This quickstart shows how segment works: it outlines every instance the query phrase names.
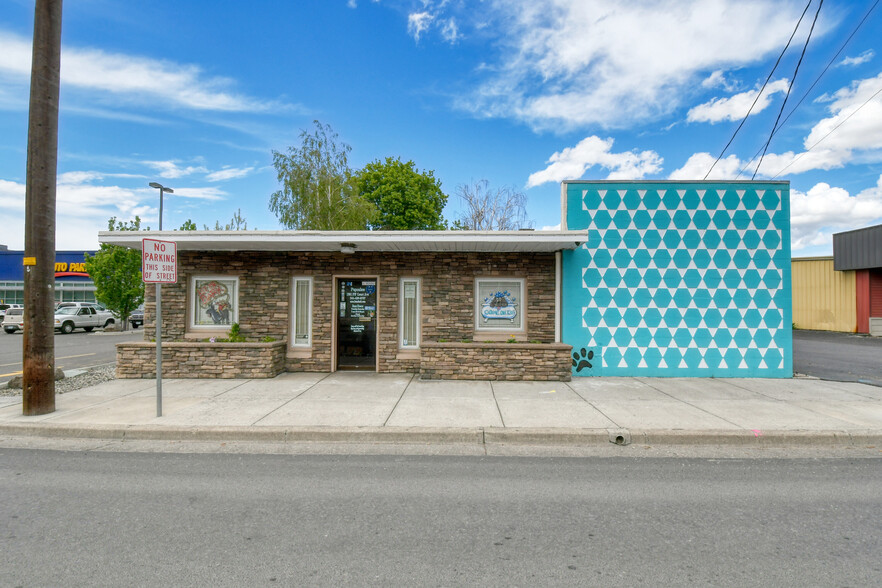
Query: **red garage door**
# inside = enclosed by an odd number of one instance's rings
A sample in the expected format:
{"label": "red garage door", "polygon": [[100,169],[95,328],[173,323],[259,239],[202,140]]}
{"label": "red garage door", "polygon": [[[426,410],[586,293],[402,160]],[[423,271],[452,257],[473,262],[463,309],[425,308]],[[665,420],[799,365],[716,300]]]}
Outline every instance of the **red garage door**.
{"label": "red garage door", "polygon": [[869,270],[869,297],[870,317],[882,317],[882,269]]}

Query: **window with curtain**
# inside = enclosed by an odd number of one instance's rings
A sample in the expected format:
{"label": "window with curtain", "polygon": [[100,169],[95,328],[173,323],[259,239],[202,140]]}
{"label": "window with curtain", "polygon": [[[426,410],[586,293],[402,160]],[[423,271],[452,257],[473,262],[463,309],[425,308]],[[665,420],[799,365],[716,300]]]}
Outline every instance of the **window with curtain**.
{"label": "window with curtain", "polygon": [[307,277],[295,277],[293,280],[292,297],[293,297],[292,304],[293,312],[292,323],[292,345],[306,347],[311,346],[311,325],[312,279]]}
{"label": "window with curtain", "polygon": [[401,294],[400,329],[401,337],[400,344],[402,348],[419,348],[420,326],[420,280],[416,278],[403,278],[401,281]]}

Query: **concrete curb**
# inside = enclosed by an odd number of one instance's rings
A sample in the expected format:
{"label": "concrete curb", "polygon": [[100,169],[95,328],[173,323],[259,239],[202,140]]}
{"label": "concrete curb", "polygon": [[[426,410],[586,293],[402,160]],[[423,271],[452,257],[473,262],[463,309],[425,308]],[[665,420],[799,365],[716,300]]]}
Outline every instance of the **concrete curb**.
{"label": "concrete curb", "polygon": [[42,423],[0,423],[0,436],[83,439],[248,442],[279,443],[342,443],[433,444],[564,446],[576,447],[637,444],[659,446],[818,447],[882,447],[882,430],[846,431],[765,431],[759,432],[739,430],[651,430],[532,428],[528,429],[484,428],[324,427],[244,427],[228,426],[182,427],[155,425],[73,425]]}

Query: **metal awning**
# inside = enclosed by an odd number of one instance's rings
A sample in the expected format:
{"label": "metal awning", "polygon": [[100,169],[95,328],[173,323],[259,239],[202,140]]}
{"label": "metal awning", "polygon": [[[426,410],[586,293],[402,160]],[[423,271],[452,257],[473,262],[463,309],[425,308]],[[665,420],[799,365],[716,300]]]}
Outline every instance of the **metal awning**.
{"label": "metal awning", "polygon": [[99,231],[99,242],[140,250],[143,238],[176,241],[178,251],[292,251],[315,252],[367,251],[396,252],[552,252],[576,248],[586,240],[586,231],[247,231]]}

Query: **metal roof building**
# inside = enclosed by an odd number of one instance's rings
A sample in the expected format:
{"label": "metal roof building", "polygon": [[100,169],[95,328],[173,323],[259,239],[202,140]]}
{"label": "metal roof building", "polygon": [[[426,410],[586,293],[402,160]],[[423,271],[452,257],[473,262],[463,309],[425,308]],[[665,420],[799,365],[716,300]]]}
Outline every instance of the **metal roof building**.
{"label": "metal roof building", "polygon": [[882,336],[882,224],[832,235],[834,237],[834,269],[838,271],[855,271],[856,302],[857,312],[857,331],[877,336]]}

